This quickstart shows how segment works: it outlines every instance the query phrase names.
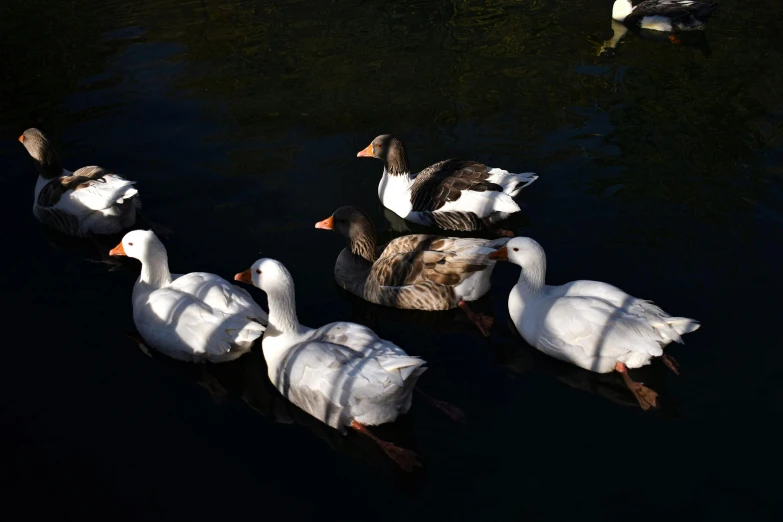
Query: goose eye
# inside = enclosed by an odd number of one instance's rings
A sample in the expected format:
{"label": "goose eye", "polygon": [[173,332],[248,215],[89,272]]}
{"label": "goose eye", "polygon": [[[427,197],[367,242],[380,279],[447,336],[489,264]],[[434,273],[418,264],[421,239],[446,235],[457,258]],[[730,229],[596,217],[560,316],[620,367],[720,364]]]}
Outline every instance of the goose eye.
{"label": "goose eye", "polygon": [[133,246],[134,244],[131,242],[128,243],[129,246]]}
{"label": "goose eye", "polygon": [[513,251],[517,252],[520,250],[517,248],[513,248]]}
{"label": "goose eye", "polygon": [[261,274],[262,273],[260,269],[256,269],[256,273],[259,274]]}

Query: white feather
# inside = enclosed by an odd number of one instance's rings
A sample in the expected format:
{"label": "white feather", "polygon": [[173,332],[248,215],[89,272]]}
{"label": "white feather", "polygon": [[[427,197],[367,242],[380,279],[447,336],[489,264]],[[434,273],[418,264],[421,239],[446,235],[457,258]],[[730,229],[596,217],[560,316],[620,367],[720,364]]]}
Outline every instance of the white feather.
{"label": "white feather", "polygon": [[664,346],[673,341],[681,342],[680,334],[696,330],[699,326],[696,320],[670,316],[652,303],[634,297],[611,285],[594,281],[577,281],[560,286],[547,286],[544,282],[546,266],[544,251],[534,240],[527,238],[514,238],[507,243],[508,260],[523,267],[519,280],[509,295],[508,304],[510,316],[521,335],[528,343],[547,354],[585,369],[600,373],[612,372],[619,361],[631,369],[649,364],[651,358],[662,355]]}

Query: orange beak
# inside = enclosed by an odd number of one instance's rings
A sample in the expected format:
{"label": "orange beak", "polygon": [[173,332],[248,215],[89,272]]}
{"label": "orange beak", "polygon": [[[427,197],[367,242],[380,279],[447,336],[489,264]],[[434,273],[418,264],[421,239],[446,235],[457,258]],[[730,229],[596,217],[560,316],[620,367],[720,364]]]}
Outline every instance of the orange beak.
{"label": "orange beak", "polygon": [[508,252],[505,246],[500,249],[493,252],[488,255],[488,258],[492,260],[503,261],[508,261]]}
{"label": "orange beak", "polygon": [[250,268],[240,273],[238,273],[234,276],[234,280],[250,284],[253,284],[251,272]]}
{"label": "orange beak", "polygon": [[18,140],[20,143],[24,143],[24,135],[21,135],[18,139]]}
{"label": "orange beak", "polygon": [[329,230],[333,230],[334,225],[334,221],[333,216],[331,216],[315,224],[315,228],[320,229]]}
{"label": "orange beak", "polygon": [[374,156],[373,151],[373,147],[372,143],[369,145],[364,149],[358,153],[357,152],[357,157],[372,157]]}
{"label": "orange beak", "polygon": [[111,250],[110,249],[109,255],[112,256],[125,256],[127,255],[124,250],[123,245],[124,244],[120,243],[118,245]]}

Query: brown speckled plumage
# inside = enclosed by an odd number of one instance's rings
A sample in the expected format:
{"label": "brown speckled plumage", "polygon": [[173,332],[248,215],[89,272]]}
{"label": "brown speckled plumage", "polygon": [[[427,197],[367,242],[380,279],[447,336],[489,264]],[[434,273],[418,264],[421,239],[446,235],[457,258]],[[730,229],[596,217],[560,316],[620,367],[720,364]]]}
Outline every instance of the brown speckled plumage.
{"label": "brown speckled plumage", "polygon": [[343,288],[373,303],[405,309],[440,310],[455,308],[463,297],[454,290],[468,278],[493,266],[495,262],[487,258],[487,253],[502,246],[508,240],[492,240],[469,238],[450,238],[424,234],[403,236],[390,242],[376,255],[374,227],[369,217],[356,207],[342,207],[333,213],[334,229],[348,238],[348,247],[339,255],[335,268],[335,277]]}

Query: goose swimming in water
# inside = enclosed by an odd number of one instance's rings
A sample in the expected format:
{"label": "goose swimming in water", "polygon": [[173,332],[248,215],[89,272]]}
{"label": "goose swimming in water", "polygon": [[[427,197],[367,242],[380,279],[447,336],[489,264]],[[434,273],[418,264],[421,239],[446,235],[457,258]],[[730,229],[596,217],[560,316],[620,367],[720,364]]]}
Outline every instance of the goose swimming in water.
{"label": "goose swimming in water", "polygon": [[18,138],[35,162],[39,175],[35,188],[33,212],[39,221],[68,235],[80,237],[92,234],[114,234],[134,225],[141,205],[134,183],[97,166],[87,166],[71,172],[63,168],[56,150],[40,130],[30,127]]}
{"label": "goose swimming in water", "polygon": [[630,379],[627,369],[645,366],[655,357],[660,357],[669,368],[678,373],[675,361],[664,354],[663,348],[671,342],[682,342],[681,335],[697,330],[700,325],[696,320],[683,317],[673,317],[649,301],[634,297],[609,284],[595,281],[576,281],[558,286],[545,285],[546,257],[543,249],[534,239],[518,237],[510,240],[506,246],[489,255],[490,259],[510,261],[522,268],[518,282],[509,294],[508,303],[509,314],[521,336],[530,344],[545,354],[597,373],[619,372],[643,409],[657,406],[657,393],[641,384]]}
{"label": "goose swimming in water", "polygon": [[369,216],[357,207],[345,206],[338,209],[328,218],[315,224],[316,228],[336,231],[348,239],[348,246],[340,253],[335,266],[334,275],[339,285],[350,292],[370,302],[401,309],[444,310],[460,307],[485,336],[489,336],[489,329],[494,322],[491,317],[473,312],[466,303],[481,298],[490,289],[490,279],[495,263],[485,256],[505,245],[509,238],[486,239],[470,238],[453,238],[422,234],[408,235],[396,238],[380,248],[376,244],[375,228]]}
{"label": "goose swimming in water", "polygon": [[[378,191],[382,204],[404,219],[424,225],[436,225],[447,230],[470,231],[486,228],[492,231],[495,223],[521,210],[513,198],[523,189],[539,178],[533,173],[514,174],[500,168],[491,168],[475,161],[450,159],[432,165],[415,174],[411,173],[406,152],[400,140],[388,134],[376,137],[367,147],[358,153],[356,157],[373,157],[384,161],[384,169]],[[514,236],[508,231],[494,230],[500,235]]]}

